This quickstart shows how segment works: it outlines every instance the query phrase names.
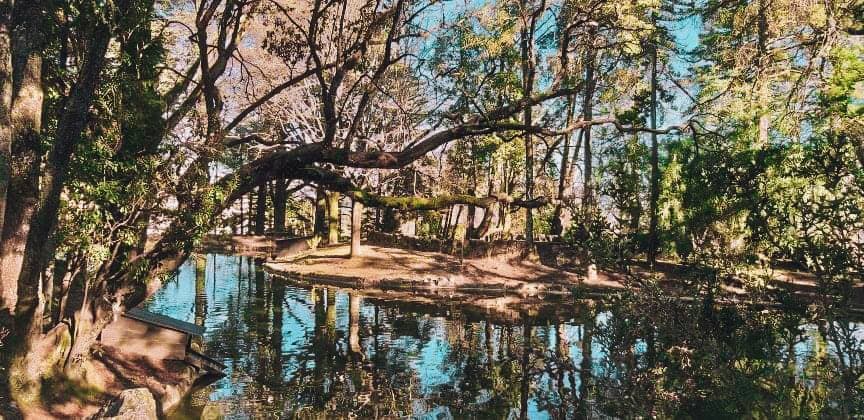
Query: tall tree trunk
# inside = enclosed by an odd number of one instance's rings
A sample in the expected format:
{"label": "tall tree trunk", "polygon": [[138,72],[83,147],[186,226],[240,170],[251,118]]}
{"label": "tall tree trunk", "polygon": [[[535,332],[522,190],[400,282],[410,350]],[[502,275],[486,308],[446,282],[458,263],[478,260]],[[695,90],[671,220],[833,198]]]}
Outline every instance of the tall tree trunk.
{"label": "tall tree trunk", "polygon": [[[659,172],[659,157],[657,133],[652,131],[651,136],[651,180],[650,203],[649,239],[648,260],[649,266],[653,269],[655,265],[659,245],[658,230],[658,221],[659,181],[660,177]],[[651,97],[650,124],[652,130],[657,130],[657,50],[656,45],[651,45]]]}
{"label": "tall tree trunk", "polygon": [[17,11],[21,10],[22,16],[15,18],[22,23],[13,34],[14,54],[12,58],[14,83],[11,114],[12,130],[12,155],[14,164],[11,168],[8,195],[15,198],[6,202],[0,249],[0,310],[14,311],[17,300],[18,282],[31,220],[39,198],[39,171],[41,163],[40,142],[43,102],[41,46],[43,42],[42,30],[37,23],[39,8],[32,4],[19,2]]}
{"label": "tall tree trunk", "polygon": [[[583,197],[582,206],[584,223],[587,223],[594,209],[594,182],[592,178],[593,172],[592,164],[591,125],[584,127],[582,139],[584,143],[584,172]],[[596,56],[596,52],[591,46],[586,53],[585,68],[585,88],[583,101],[583,121],[590,121],[593,117],[593,99],[595,86],[594,71]]]}
{"label": "tall tree trunk", "polygon": [[273,189],[273,231],[277,234],[281,234],[285,232],[285,218],[287,197],[286,190],[286,180],[281,178],[275,181]]}
{"label": "tall tree trunk", "polygon": [[[528,9],[527,0],[521,0],[520,4],[522,9],[523,19],[520,39],[522,80],[523,84],[522,89],[523,99],[531,96],[533,89],[533,82],[534,76],[532,43],[533,43],[534,16]],[[533,197],[534,181],[533,142],[531,134],[526,130],[524,134],[525,156],[525,199],[530,201]],[[525,208],[526,216],[525,233],[526,249],[530,251],[533,247],[533,216],[531,208]],[[532,126],[532,106],[527,106],[523,112],[523,125]]]}
{"label": "tall tree trunk", "polygon": [[350,247],[350,255],[352,258],[361,254],[361,247],[362,219],[364,205],[360,202],[354,199],[352,206],[351,240]]}
{"label": "tall tree trunk", "polygon": [[339,206],[339,202],[341,195],[338,191],[330,191],[327,197],[328,234],[328,243],[332,245],[338,244],[339,240],[339,225],[340,219]]}
{"label": "tall tree trunk", "polygon": [[[629,212],[629,223],[630,233],[634,235],[639,234],[642,211],[642,204],[639,198],[639,194],[641,187],[641,174],[639,168],[638,162],[631,162],[629,171],[631,179],[634,181],[635,196],[633,201],[630,205]],[[639,145],[639,138],[637,134],[634,133],[630,141],[635,145]]]}
{"label": "tall tree trunk", "polygon": [[255,235],[263,235],[266,230],[266,214],[267,192],[267,183],[261,183],[257,189],[257,194],[255,220]]}

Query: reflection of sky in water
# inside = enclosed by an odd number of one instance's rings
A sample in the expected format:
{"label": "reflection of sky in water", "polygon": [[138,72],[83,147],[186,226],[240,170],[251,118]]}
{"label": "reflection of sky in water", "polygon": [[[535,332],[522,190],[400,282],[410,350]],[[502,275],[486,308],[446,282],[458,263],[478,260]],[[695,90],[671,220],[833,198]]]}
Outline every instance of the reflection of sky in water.
{"label": "reflection of sky in water", "polygon": [[[400,303],[361,299],[358,324],[362,359],[352,361],[349,340],[351,320],[349,293],[317,288],[317,300],[309,289],[272,281],[267,273],[257,272],[248,259],[230,256],[208,255],[203,282],[196,284],[196,264],[191,259],[145,305],[149,310],[189,322],[204,321],[204,351],[226,365],[226,377],[200,391],[202,400],[218,403],[228,418],[260,418],[262,412],[277,418],[307,407],[330,410],[332,401],[355,400],[364,390],[358,375],[374,376],[373,398],[392,397],[403,403],[403,414],[430,415],[448,412],[459,418],[456,406],[479,413],[492,406],[504,417],[519,413],[521,325],[508,326],[468,320],[454,308],[438,313]],[[586,328],[573,321],[559,324],[540,323],[532,328],[531,383],[527,410],[528,418],[540,419],[553,417],[546,409],[563,407],[560,392],[581,388],[582,349]],[[817,353],[837,355],[837,344],[823,341],[815,325],[802,325],[803,337],[793,345],[797,375],[808,376],[805,370]],[[611,312],[599,312],[594,318],[591,372],[595,377],[619,378],[619,368],[606,362],[609,352],[595,334],[614,320]],[[575,369],[565,381],[563,391],[556,384],[555,370],[560,351]],[[492,364],[498,368],[498,385],[490,385],[487,377],[477,378],[471,375],[489,375],[487,343],[492,343]],[[860,347],[864,334],[860,324],[835,324],[847,327],[852,344]],[[632,346],[633,354],[644,356],[648,344],[640,338]],[[275,301],[273,284],[282,285],[285,293],[280,303]],[[460,406],[452,399],[463,399]]]}

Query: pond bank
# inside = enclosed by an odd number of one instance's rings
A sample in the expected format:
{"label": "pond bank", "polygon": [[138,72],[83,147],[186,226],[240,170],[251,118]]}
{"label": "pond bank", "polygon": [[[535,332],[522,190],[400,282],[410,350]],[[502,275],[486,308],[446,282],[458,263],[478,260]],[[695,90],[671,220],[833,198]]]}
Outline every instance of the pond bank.
{"label": "pond bank", "polygon": [[[470,300],[480,298],[494,299],[507,296],[523,299],[540,299],[551,295],[585,297],[595,297],[631,287],[641,287],[648,278],[672,296],[688,297],[693,288],[689,285],[695,274],[692,267],[660,261],[653,272],[643,264],[633,264],[627,273],[599,269],[593,277],[573,269],[549,263],[543,255],[526,259],[517,253],[509,252],[496,255],[461,258],[451,254],[375,244],[363,244],[361,255],[351,258],[348,244],[298,252],[276,254],[264,267],[271,273],[303,282],[423,297]],[[719,300],[731,303],[771,303],[754,301],[743,279],[749,276],[749,282],[762,282],[764,291],[769,295],[788,292],[806,300],[818,299],[821,294],[814,275],[804,272],[775,268],[761,271],[755,269],[735,275],[727,275],[718,280]],[[851,289],[850,311],[864,313],[864,287],[857,285]]]}
{"label": "pond bank", "polygon": [[468,258],[462,259],[443,253],[394,248],[375,245],[363,245],[361,255],[349,258],[350,249],[347,244],[299,253],[291,257],[269,262],[263,266],[272,273],[350,288],[375,288],[440,294],[513,295],[526,298],[554,294],[569,295],[575,287],[585,291],[600,292],[625,288],[626,277],[618,274],[603,272],[591,279],[574,272],[547,266],[531,259],[524,259],[518,256],[501,255],[489,258]]}
{"label": "pond bank", "polygon": [[113,347],[100,346],[93,351],[90,358],[68,372],[58,373],[42,382],[43,391],[50,389],[50,394],[44,395],[41,404],[21,408],[22,412],[9,418],[39,418],[99,418],[100,411],[114,400],[124,391],[137,388],[145,388],[154,396],[157,414],[163,417],[172,410],[203,376],[193,367],[181,361],[164,360],[156,361],[140,357],[132,357]]}

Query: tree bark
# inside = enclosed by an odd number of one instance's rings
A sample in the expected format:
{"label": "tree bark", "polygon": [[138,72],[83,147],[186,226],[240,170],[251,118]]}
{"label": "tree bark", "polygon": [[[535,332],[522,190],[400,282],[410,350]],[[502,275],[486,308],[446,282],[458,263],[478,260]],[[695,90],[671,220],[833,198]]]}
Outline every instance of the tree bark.
{"label": "tree bark", "polygon": [[330,191],[327,195],[327,206],[328,228],[328,244],[333,245],[338,244],[339,240],[339,225],[340,219],[339,206],[339,202],[341,195],[338,191]]}
{"label": "tree bark", "polygon": [[352,258],[360,255],[361,253],[362,216],[364,208],[363,203],[357,200],[354,200],[352,206],[351,240],[350,249],[350,255]]}

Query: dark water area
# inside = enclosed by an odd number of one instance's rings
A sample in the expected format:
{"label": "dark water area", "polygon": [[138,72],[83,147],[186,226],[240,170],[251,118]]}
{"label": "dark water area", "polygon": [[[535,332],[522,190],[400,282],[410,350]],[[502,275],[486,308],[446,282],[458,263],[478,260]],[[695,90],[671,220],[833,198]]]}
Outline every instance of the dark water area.
{"label": "dark water area", "polygon": [[204,351],[227,366],[225,377],[194,391],[170,418],[207,418],[217,413],[227,418],[513,418],[779,418],[854,417],[864,412],[864,324],[817,305],[793,304],[777,309],[712,305],[701,299],[684,301],[646,292],[627,294],[602,301],[564,301],[547,308],[511,308],[486,314],[454,304],[434,304],[367,297],[357,291],[296,284],[263,272],[255,261],[246,257],[212,254],[188,261],[145,305],[146,309],[205,326]]}

